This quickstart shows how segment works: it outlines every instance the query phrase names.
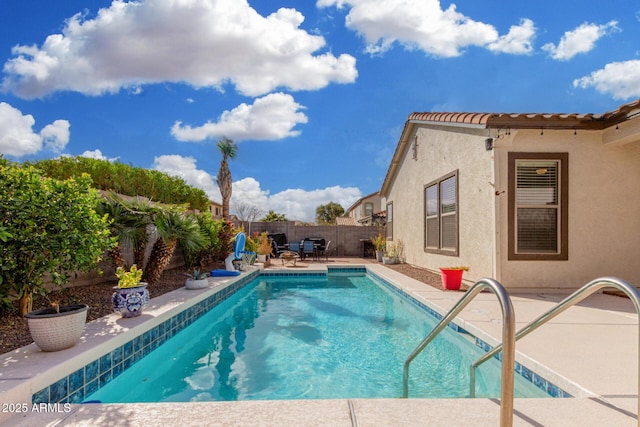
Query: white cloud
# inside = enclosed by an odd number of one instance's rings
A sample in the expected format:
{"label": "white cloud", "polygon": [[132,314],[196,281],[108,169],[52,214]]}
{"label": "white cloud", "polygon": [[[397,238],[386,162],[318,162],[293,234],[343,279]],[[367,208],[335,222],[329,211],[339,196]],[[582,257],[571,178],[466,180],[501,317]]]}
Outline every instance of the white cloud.
{"label": "white cloud", "polygon": [[595,88],[598,92],[610,95],[615,99],[625,100],[626,99],[640,97],[640,60],[628,60],[630,61],[616,62],[607,64],[604,68],[593,72],[590,75],[574,80],[573,86],[585,89],[591,87]]}
{"label": "white cloud", "polygon": [[[315,210],[318,206],[332,202],[338,203],[346,209],[361,197],[361,191],[355,187],[347,187],[335,186],[314,190],[290,189],[271,195],[269,191],[262,189],[260,183],[252,177],[247,177],[232,183],[232,197],[230,203],[233,212],[233,207],[242,204],[255,206],[265,213],[272,210],[280,214],[284,213],[289,220],[315,221]],[[155,158],[153,168],[171,175],[184,179],[186,183],[203,190],[211,200],[221,201],[219,190],[212,176],[205,171],[198,169],[194,158],[177,155],[164,155]]]}
{"label": "white cloud", "polygon": [[335,6],[339,8],[348,5],[352,7],[346,18],[347,27],[359,33],[368,42],[367,51],[373,54],[382,53],[391,48],[394,43],[398,42],[408,49],[420,49],[427,53],[437,57],[454,57],[461,55],[461,50],[469,46],[485,47],[494,51],[515,54],[529,53],[535,29],[531,20],[523,20],[519,26],[513,26],[508,35],[500,37],[494,26],[473,20],[457,11],[454,3],[443,11],[439,0],[317,0],[317,7]]}
{"label": "white cloud", "polygon": [[44,144],[45,148],[56,153],[60,153],[65,148],[69,141],[70,133],[70,123],[66,120],[55,120],[53,123],[46,126],[41,130],[40,135]]}
{"label": "white cloud", "polygon": [[488,49],[495,52],[513,54],[529,54],[533,51],[532,41],[535,35],[535,26],[532,20],[528,19],[523,19],[520,24],[521,25],[511,27],[508,34],[502,36],[497,40],[488,44]]}
{"label": "white cloud", "polygon": [[260,183],[252,177],[248,177],[232,183],[232,196],[230,204],[233,212],[233,205],[245,204],[257,207],[262,211],[267,213],[270,208],[269,199],[269,192],[260,188]]}
{"label": "white cloud", "polygon": [[321,189],[317,189],[308,191],[301,189],[289,189],[273,195],[269,199],[269,207],[277,213],[285,213],[287,218],[291,219],[307,221],[315,221],[315,211],[318,206],[333,202],[340,204],[345,210],[362,196],[361,191],[355,187],[349,187],[333,186]]}
{"label": "white cloud", "polygon": [[120,158],[118,157],[109,158],[104,155],[100,149],[96,149],[94,150],[86,150],[78,156],[82,157],[91,158],[101,160],[106,160],[110,162],[114,162],[118,160]]}
{"label": "white cloud", "polygon": [[296,90],[313,90],[322,88],[333,82],[353,83],[357,76],[354,57],[345,53],[337,57],[329,52],[321,52],[326,43],[323,37],[311,34],[299,28],[304,19],[303,15],[294,9],[282,8],[266,17],[260,15],[244,0],[144,0],[133,2],[114,0],[110,7],[101,9],[92,20],[79,13],[67,20],[61,34],[50,34],[40,46],[16,45],[12,51],[14,57],[5,63],[3,88],[25,98],[37,98],[58,90],[75,91],[90,95],[118,92],[122,88],[130,89],[134,94],[140,93],[141,85],[163,82],[184,82],[195,87],[212,87],[220,89],[227,83],[233,83],[237,90],[248,96],[259,96],[280,87]]}
{"label": "white cloud", "polygon": [[103,154],[100,149],[97,149],[93,150],[87,150],[80,154],[79,157],[82,157],[95,159],[102,160],[107,160],[107,157],[103,155]]}
{"label": "white cloud", "polygon": [[256,99],[252,105],[242,104],[232,110],[223,112],[218,121],[214,122],[209,121],[202,126],[194,127],[184,125],[178,120],[171,129],[171,133],[178,141],[202,141],[206,139],[217,139],[223,136],[239,141],[248,139],[257,140],[278,140],[286,137],[297,136],[300,132],[292,129],[299,123],[306,123],[309,119],[302,113],[298,111],[304,107],[297,103],[291,95],[280,93],[275,93]]}
{"label": "white cloud", "polygon": [[209,199],[220,202],[222,200],[219,189],[213,177],[205,171],[196,167],[196,159],[192,157],[186,157],[178,155],[163,155],[154,158],[153,170],[155,169],[173,176],[180,177],[188,184],[201,189],[206,193]]}
{"label": "white cloud", "polygon": [[542,46],[542,49],[548,52],[553,59],[564,61],[568,60],[581,53],[585,53],[590,51],[594,48],[597,41],[602,37],[614,31],[619,30],[617,26],[617,21],[611,21],[606,24],[600,25],[589,23],[585,23],[571,31],[567,31],[562,37],[557,46],[552,43],[548,43]]}
{"label": "white cloud", "polygon": [[310,190],[296,189],[288,189],[272,195],[260,188],[260,183],[253,178],[249,177],[233,183],[233,190],[231,202],[231,206],[242,203],[255,206],[266,212],[270,210],[280,214],[284,214],[290,220],[297,220],[311,222],[315,221],[315,211],[318,206],[333,202],[338,203],[346,209],[361,197],[361,191],[355,187],[348,187],[334,186],[321,189]]}
{"label": "white cloud", "polygon": [[70,133],[69,131],[70,125],[67,120],[56,120],[51,124],[47,125],[38,133],[34,132],[35,120],[31,114],[23,115],[21,111],[4,102],[0,102],[0,153],[17,157],[34,154],[42,150],[44,143],[44,148],[59,154],[66,146],[69,141]]}

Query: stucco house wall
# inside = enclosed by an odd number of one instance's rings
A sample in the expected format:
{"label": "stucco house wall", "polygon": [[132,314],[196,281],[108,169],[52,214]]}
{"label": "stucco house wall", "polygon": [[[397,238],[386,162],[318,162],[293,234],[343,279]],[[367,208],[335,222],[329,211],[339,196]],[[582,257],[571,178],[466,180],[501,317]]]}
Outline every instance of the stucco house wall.
{"label": "stucco house wall", "polygon": [[[499,242],[498,263],[496,278],[510,289],[541,289],[576,288],[596,278],[604,276],[617,276],[640,286],[640,269],[637,264],[640,259],[640,240],[636,237],[640,231],[640,142],[621,144],[603,144],[603,131],[579,131],[567,130],[546,130],[542,136],[540,130],[521,130],[511,133],[511,138],[497,139],[495,146],[497,188],[506,191],[497,198],[496,224]],[[509,261],[507,252],[508,238],[507,222],[508,208],[507,180],[508,168],[507,156],[509,151],[528,152],[566,152],[569,156],[569,238],[568,261]]]}
{"label": "stucco house wall", "polygon": [[[494,217],[493,153],[485,149],[486,130],[438,126],[418,127],[405,151],[385,201],[393,203],[393,241],[403,240],[405,250],[405,259],[407,263],[436,271],[441,267],[467,265],[471,270],[465,274],[465,281],[493,276],[494,235],[493,231]],[[457,169],[458,175],[459,254],[455,256],[425,252],[425,185]],[[416,135],[418,145],[414,158],[413,144]]]}
{"label": "stucco house wall", "polygon": [[[406,262],[435,271],[442,266],[465,265],[472,269],[464,275],[467,282],[486,277],[495,278],[512,291],[546,291],[576,289],[598,277],[615,276],[640,286],[640,167],[640,99],[603,114],[411,113],[406,122],[380,191],[383,201],[382,208],[391,203],[393,216],[387,219],[387,235],[394,241],[403,240]],[[560,212],[568,212],[566,220],[560,216],[560,230],[567,229],[567,250],[557,254],[541,249],[509,256],[509,199],[515,197],[515,183],[509,183],[509,153],[552,153],[566,159],[566,168],[561,165],[561,173],[568,177],[568,188],[559,192],[569,202],[565,209],[560,206]],[[459,252],[454,256],[425,250],[425,186],[455,171],[458,179]],[[531,222],[533,233],[543,232],[546,222]]]}

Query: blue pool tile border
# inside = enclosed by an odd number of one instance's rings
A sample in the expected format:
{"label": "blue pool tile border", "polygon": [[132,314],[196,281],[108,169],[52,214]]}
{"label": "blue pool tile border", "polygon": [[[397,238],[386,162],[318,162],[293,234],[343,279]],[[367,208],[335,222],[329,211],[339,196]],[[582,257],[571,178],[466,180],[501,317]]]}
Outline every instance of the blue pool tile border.
{"label": "blue pool tile border", "polygon": [[[81,403],[89,396],[108,383],[145,356],[210,310],[228,298],[257,277],[301,277],[324,277],[332,273],[367,273],[393,292],[410,301],[440,321],[443,316],[422,302],[395,286],[379,275],[365,267],[328,267],[327,271],[311,272],[300,272],[256,271],[229,285],[151,329],[137,336],[110,352],[96,359],[69,375],[40,390],[32,395],[32,404],[49,403]],[[517,362],[514,371],[552,397],[564,398],[573,396],[554,384]],[[488,352],[493,347],[455,323],[451,322],[447,326],[455,332],[466,334],[475,339],[476,346]],[[501,353],[493,357],[500,359]]]}
{"label": "blue pool tile border", "polygon": [[[556,398],[569,398],[573,397],[572,395],[543,377],[516,361],[515,364],[515,373],[545,392],[550,396]],[[442,320],[443,316],[422,302],[418,300],[401,289],[398,288],[376,273],[369,271],[368,274],[375,278],[393,292],[409,300],[433,316],[438,320]],[[466,334],[472,337],[475,341],[475,345],[486,352],[491,351],[494,347],[469,332],[455,323],[451,322],[446,326],[456,332]],[[493,357],[499,360],[503,359],[501,351]]]}
{"label": "blue pool tile border", "polygon": [[208,297],[149,330],[137,336],[110,352],[99,357],[78,370],[33,394],[32,399],[32,404],[49,403],[81,403],[89,396],[105,385],[159,346],[192,323],[208,311],[228,298],[260,275],[257,271],[246,276],[234,283],[217,291]]}
{"label": "blue pool tile border", "polygon": [[260,277],[326,277],[327,273],[322,271],[316,272],[290,272],[268,271],[264,271],[260,273]]}

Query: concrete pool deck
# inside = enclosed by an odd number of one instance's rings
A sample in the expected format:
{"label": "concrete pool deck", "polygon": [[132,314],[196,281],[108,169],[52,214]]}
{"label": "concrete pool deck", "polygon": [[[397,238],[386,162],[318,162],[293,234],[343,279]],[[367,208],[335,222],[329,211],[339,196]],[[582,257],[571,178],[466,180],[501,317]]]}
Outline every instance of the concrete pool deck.
{"label": "concrete pool deck", "polygon": [[[516,359],[576,397],[563,399],[515,399],[514,426],[625,426],[637,425],[638,361],[638,322],[632,303],[628,299],[597,293],[516,343]],[[499,401],[492,399],[342,399],[332,400],[267,401],[137,404],[96,404],[72,405],[68,408],[46,408],[49,412],[35,412],[29,403],[27,414],[0,412],[1,426],[167,425],[276,426],[416,426],[495,426],[499,425]],[[57,369],[73,369],[64,365],[70,356],[85,353],[91,348],[104,346],[122,331],[141,327],[135,322],[154,321],[200,291],[179,291],[155,299],[145,312],[147,318],[120,320],[114,315],[89,323],[83,341],[70,349],[54,353],[42,353],[33,345],[0,356],[0,404],[20,403],[16,396],[28,396],[37,391],[46,378],[33,385],[36,377],[54,376]],[[496,297],[490,293],[482,293],[456,318],[456,323],[492,345],[501,337],[501,310]],[[443,292],[375,263],[369,264],[363,259],[338,259],[329,265],[366,263],[377,275],[402,286],[405,292],[442,313],[450,309],[464,294],[456,292]],[[566,296],[557,294],[512,294],[518,330]],[[313,263],[295,270],[326,269],[325,263]]]}

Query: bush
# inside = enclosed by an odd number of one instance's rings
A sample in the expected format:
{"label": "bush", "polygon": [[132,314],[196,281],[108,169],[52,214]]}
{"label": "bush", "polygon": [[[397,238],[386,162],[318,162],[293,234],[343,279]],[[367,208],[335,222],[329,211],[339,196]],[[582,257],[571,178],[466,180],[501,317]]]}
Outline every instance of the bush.
{"label": "bush", "polygon": [[154,201],[169,204],[187,204],[193,209],[197,209],[204,212],[209,210],[209,200],[204,191],[186,184],[182,178],[170,176],[163,172],[136,167],[118,162],[110,162],[105,160],[93,159],[82,157],[63,157],[58,159],[49,159],[36,162],[32,165],[43,171],[44,175],[61,180],[81,176],[84,172],[91,176],[95,188],[110,191],[129,196],[144,196]]}
{"label": "bush", "polygon": [[214,260],[216,255],[221,251],[221,245],[220,234],[223,227],[223,220],[214,220],[209,212],[204,212],[194,218],[199,226],[200,232],[204,238],[204,246],[197,250],[191,250],[184,248],[185,263],[188,268],[197,267],[202,267]]}
{"label": "bush", "polygon": [[20,314],[24,316],[31,308],[33,294],[46,294],[45,274],[49,273],[53,284],[61,285],[68,282],[70,273],[88,271],[95,268],[103,253],[116,243],[110,236],[107,217],[95,213],[100,199],[98,193],[91,188],[91,179],[86,175],[62,181],[46,177],[31,165],[19,166],[0,158],[0,240],[0,303],[8,304],[12,297],[20,297]]}

